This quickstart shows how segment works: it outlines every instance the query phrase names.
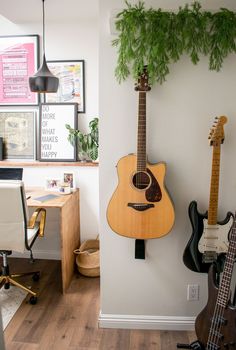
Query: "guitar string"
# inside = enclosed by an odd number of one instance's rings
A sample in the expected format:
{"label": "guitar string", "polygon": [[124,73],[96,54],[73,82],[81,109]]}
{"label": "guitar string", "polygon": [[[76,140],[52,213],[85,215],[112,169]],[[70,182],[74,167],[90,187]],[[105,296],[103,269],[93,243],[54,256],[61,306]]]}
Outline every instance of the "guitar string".
{"label": "guitar string", "polygon": [[146,118],[146,92],[142,91],[142,93],[140,90],[139,95],[139,115],[138,121],[139,119],[138,126],[138,147],[137,168],[137,187],[140,188],[142,187],[142,177],[144,158],[143,160],[144,153],[144,149],[146,141],[146,124],[145,126]]}
{"label": "guitar string", "polygon": [[[207,350],[214,350],[218,349],[214,346],[218,346],[218,341],[217,332],[220,333],[221,327],[221,323],[218,323],[218,319],[220,320],[224,313],[224,310],[221,311],[223,312],[218,312],[219,306],[218,304],[215,308],[214,313],[212,320],[211,326],[207,343]],[[212,328],[212,324],[214,324],[214,325]]]}
{"label": "guitar string", "polygon": [[[227,306],[227,304],[224,306],[217,304],[216,304],[209,334],[207,345],[207,349],[211,349],[215,350],[216,349],[215,345],[217,346],[219,342],[219,338],[218,336],[220,333],[223,322],[223,317],[225,309]],[[217,302],[221,297],[226,304],[228,302],[225,300],[226,296],[222,297],[218,291]],[[221,321],[218,324],[217,320]],[[219,291],[221,290],[221,287],[220,286]],[[226,289],[226,287],[224,287],[222,288]],[[213,326],[212,328],[212,324],[213,322]],[[211,344],[208,343],[211,342]],[[215,319],[215,323],[214,321]],[[218,330],[217,328],[218,326]]]}
{"label": "guitar string", "polygon": [[[222,319],[224,312],[224,308],[222,308],[222,306],[218,304],[218,302],[221,296],[220,297],[220,293],[222,286],[222,281],[221,281],[217,296],[216,303],[209,333],[207,343],[207,350],[213,350],[218,348],[219,338],[222,322],[221,324]],[[217,153],[215,147],[213,150],[212,169],[212,173],[215,166],[219,167],[220,159],[220,147],[218,147]],[[219,178],[216,178],[214,182],[212,180],[211,185],[211,191],[210,202],[212,199],[212,190],[214,193],[214,186],[218,188],[219,184]],[[214,198],[216,203],[214,204],[217,204],[218,200],[218,198]],[[224,278],[224,273],[223,276]]]}
{"label": "guitar string", "polygon": [[208,223],[213,224],[215,224],[217,220],[218,199],[219,179],[220,159],[221,152],[221,148],[220,143],[217,147],[217,145],[214,145],[213,149],[212,162],[212,174],[210,188],[209,208],[208,219]]}
{"label": "guitar string", "polygon": [[216,303],[209,333],[207,344],[207,349],[217,349],[216,346],[218,346],[219,341],[219,337],[221,329],[221,325],[223,320],[224,308],[220,305],[218,303],[221,297],[220,293],[222,289],[222,281],[218,292]]}
{"label": "guitar string", "polygon": [[[223,294],[223,297],[221,294],[226,292],[230,287],[231,277],[228,281],[229,276],[226,275],[229,274],[232,276],[233,267],[234,263],[234,258],[231,257],[231,253],[235,257],[236,249],[236,232],[233,226],[231,234],[231,238],[224,269],[223,275],[218,292],[216,304],[209,333],[207,344],[207,350],[216,349],[215,345],[218,346],[219,340],[219,335],[221,330],[225,308],[227,307],[227,302],[228,294],[227,296]],[[218,304],[220,298],[226,304],[223,306]],[[223,293],[221,291],[223,285]],[[226,280],[227,285],[223,280]],[[218,324],[217,320],[221,321]],[[231,258],[233,260],[230,262]],[[212,326],[213,323],[213,328]]]}

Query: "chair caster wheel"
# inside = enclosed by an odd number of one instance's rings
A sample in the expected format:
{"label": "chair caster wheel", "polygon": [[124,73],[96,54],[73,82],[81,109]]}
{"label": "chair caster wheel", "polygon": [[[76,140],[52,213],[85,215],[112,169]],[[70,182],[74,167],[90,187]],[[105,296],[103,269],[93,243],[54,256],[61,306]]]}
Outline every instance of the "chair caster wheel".
{"label": "chair caster wheel", "polygon": [[35,305],[37,302],[37,297],[35,296],[31,296],[29,300],[30,304]]}
{"label": "chair caster wheel", "polygon": [[10,287],[10,283],[5,283],[4,285],[4,289],[9,289]]}
{"label": "chair caster wheel", "polygon": [[35,281],[35,282],[39,281],[40,277],[40,273],[39,272],[35,272],[37,273],[34,273],[32,277],[33,281]]}

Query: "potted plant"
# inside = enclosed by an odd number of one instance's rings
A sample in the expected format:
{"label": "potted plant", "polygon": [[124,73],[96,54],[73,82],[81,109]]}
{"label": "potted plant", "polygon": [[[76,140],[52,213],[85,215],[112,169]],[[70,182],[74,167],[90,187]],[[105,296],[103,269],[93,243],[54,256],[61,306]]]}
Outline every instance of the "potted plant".
{"label": "potted plant", "polygon": [[99,120],[96,116],[96,118],[92,119],[89,124],[90,132],[86,134],[87,133],[82,133],[80,130],[71,128],[72,127],[68,124],[64,125],[68,130],[69,131],[68,140],[72,145],[77,145],[78,156],[78,160],[83,161],[96,161],[98,157],[99,140],[98,125]]}
{"label": "potted plant", "polygon": [[226,8],[221,8],[217,11],[213,12],[202,10],[200,2],[194,1],[192,5],[187,4],[176,11],[168,11],[160,9],[145,8],[145,1],[140,1],[136,4],[132,5],[126,0],[127,7],[118,14],[115,22],[118,35],[113,41],[113,45],[117,48],[117,65],[115,71],[115,75],[119,82],[126,79],[131,74],[136,81],[143,69],[143,65],[147,66],[149,81],[151,85],[156,82],[163,83],[168,75],[170,64],[178,61],[183,54],[189,55],[193,64],[197,64],[202,55],[209,56],[209,69],[219,71],[221,68],[226,57],[230,54],[236,52],[235,37],[236,39],[236,13]]}

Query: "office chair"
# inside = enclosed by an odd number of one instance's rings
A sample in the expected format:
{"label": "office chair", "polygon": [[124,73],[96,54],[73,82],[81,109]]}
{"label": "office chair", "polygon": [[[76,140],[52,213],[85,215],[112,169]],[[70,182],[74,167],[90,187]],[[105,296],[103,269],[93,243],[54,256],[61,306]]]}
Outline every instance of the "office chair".
{"label": "office chair", "polygon": [[30,301],[31,304],[36,304],[37,300],[37,293],[26,287],[15,280],[14,278],[26,275],[32,275],[34,281],[39,280],[40,275],[39,271],[10,275],[7,257],[14,251],[22,253],[26,250],[30,251],[31,260],[33,260],[32,250],[31,249],[37,237],[41,237],[44,235],[44,231],[46,216],[46,211],[42,208],[37,208],[28,221],[29,217],[23,182],[18,180],[0,180],[0,254],[3,257],[2,272],[0,276],[0,289],[4,286],[5,290],[9,288],[11,284],[16,286],[26,291],[31,294]]}

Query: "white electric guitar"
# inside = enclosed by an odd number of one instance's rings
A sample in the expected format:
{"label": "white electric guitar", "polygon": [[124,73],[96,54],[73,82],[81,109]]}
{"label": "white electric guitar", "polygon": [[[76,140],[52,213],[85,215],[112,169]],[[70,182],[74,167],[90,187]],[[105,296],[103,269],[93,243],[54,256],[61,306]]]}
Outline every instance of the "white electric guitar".
{"label": "white electric guitar", "polygon": [[198,246],[199,251],[203,254],[203,261],[205,258],[205,262],[212,260],[216,260],[216,256],[221,253],[225,253],[228,251],[229,241],[229,232],[231,227],[233,223],[233,216],[231,215],[229,220],[222,224],[217,223],[218,199],[219,182],[220,164],[220,159],[221,145],[224,140],[224,134],[223,125],[227,122],[227,118],[224,116],[219,117],[221,118],[216,118],[216,122],[211,130],[209,135],[210,145],[213,146],[212,169],[211,178],[210,193],[208,213],[208,217],[203,220],[203,233],[199,241]]}

